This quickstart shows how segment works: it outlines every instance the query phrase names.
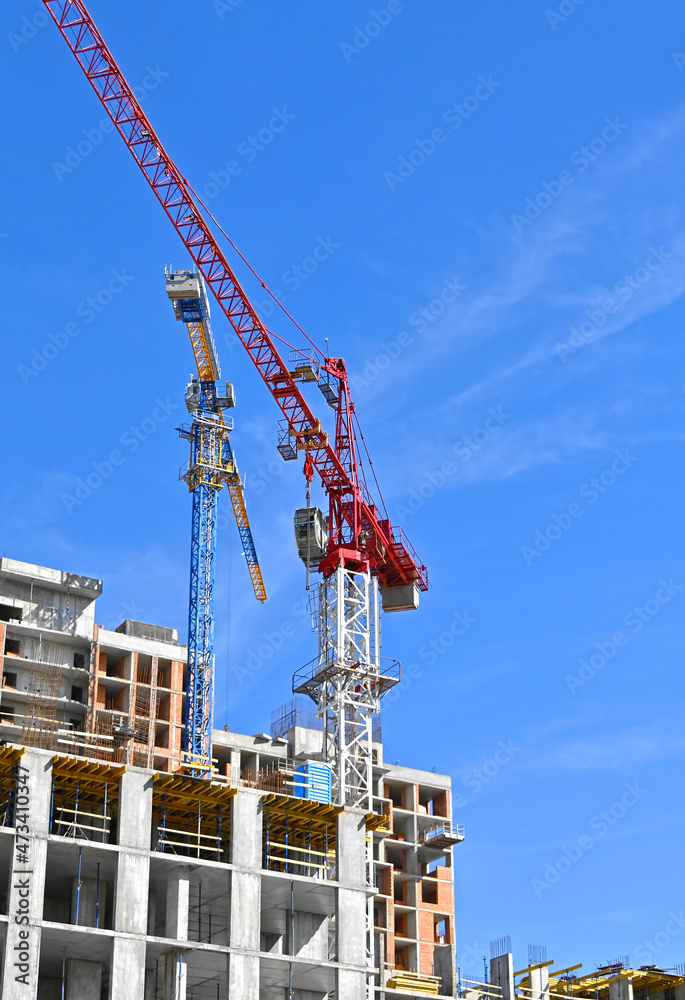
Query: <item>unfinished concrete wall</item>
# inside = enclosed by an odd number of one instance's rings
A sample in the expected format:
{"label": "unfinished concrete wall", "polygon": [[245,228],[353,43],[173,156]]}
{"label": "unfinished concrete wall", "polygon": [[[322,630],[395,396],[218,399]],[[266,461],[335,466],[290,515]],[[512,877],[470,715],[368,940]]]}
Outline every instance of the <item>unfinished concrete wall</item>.
{"label": "unfinished concrete wall", "polygon": [[366,831],[365,814],[354,810],[347,810],[338,817],[337,831],[338,891],[336,920],[337,940],[337,959],[343,968],[338,970],[336,995],[347,1000],[363,1000],[366,996],[366,975],[358,969],[366,967],[366,924],[367,902],[366,859]]}
{"label": "unfinished concrete wall", "polygon": [[119,853],[115,891],[114,932],[126,933],[127,937],[115,936],[112,955],[111,997],[123,1000],[134,999],[143,995],[146,951],[148,892],[150,861],[150,836],[152,816],[152,773],[132,768],[123,774],[121,780],[119,823]]}
{"label": "unfinished concrete wall", "polygon": [[239,997],[243,1000],[259,1000],[259,961],[260,939],[262,826],[262,801],[260,793],[251,789],[241,789],[233,800],[231,831],[231,859],[233,866],[230,882],[229,936],[233,949],[227,960],[227,974],[229,995]]}
{"label": "unfinished concrete wall", "polygon": [[513,953],[505,953],[504,955],[491,959],[490,964],[490,983],[498,987],[502,992],[502,1000],[515,1000],[514,975]]}
{"label": "unfinished concrete wall", "polygon": [[16,835],[12,861],[13,871],[8,898],[8,910],[9,920],[6,940],[2,992],[3,1000],[33,1000],[37,997],[40,948],[50,807],[52,754],[31,747],[26,750],[18,765],[18,793],[16,801]]}

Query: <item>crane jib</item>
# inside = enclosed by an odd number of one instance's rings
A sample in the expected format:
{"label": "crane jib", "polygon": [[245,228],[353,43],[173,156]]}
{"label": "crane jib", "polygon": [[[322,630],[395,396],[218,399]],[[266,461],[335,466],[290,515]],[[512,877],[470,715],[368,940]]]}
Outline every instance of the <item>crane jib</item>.
{"label": "crane jib", "polygon": [[[161,204],[270,391],[298,441],[307,441],[309,454],[325,489],[335,504],[337,496],[340,519],[352,526],[359,510],[364,529],[364,553],[371,561],[382,583],[389,587],[415,583],[422,591],[428,588],[427,572],[400,531],[378,517],[374,506],[366,502],[312,412],[212,234],[183,177],[157,136],[87,10],[82,0],[42,0]],[[357,503],[342,503],[342,496],[352,493]]]}

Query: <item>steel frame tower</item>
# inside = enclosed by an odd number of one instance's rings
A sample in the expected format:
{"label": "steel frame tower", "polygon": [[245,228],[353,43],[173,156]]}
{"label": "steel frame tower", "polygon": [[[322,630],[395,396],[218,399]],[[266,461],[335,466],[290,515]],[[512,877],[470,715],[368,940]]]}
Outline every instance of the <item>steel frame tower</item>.
{"label": "steel frame tower", "polygon": [[373,788],[372,718],[380,711],[380,697],[400,680],[399,662],[381,659],[380,597],[379,576],[372,559],[364,552],[367,534],[363,519],[362,503],[368,492],[362,477],[354,409],[343,359],[329,359],[320,366],[312,359],[311,366],[331,406],[336,408],[335,450],[345,468],[348,482],[330,493],[326,543],[312,552],[311,515],[307,518],[307,532],[301,551],[308,568],[312,565],[323,573],[323,580],[319,583],[313,618],[318,637],[318,657],[293,676],[293,693],[307,694],[317,703],[317,713],[324,723],[324,758],[332,765],[335,802],[372,811]]}
{"label": "steel frame tower", "polygon": [[261,602],[267,598],[244,502],[243,488],[229,441],[234,422],[224,417],[224,410],[233,406],[235,401],[232,385],[218,382],[221,372],[210,324],[210,309],[201,275],[188,271],[173,272],[168,267],[165,272],[167,293],[173,304],[177,319],[186,322],[198,369],[198,378],[192,378],[186,390],[186,401],[194,422],[179,428],[180,435],[190,442],[191,454],[189,462],[182,468],[180,478],[187,483],[193,497],[192,506],[188,643],[187,697],[185,735],[186,762],[194,773],[211,773],[211,742],[214,696],[214,598],[217,519],[217,494],[225,484],[228,488],[255,593]]}
{"label": "steel frame tower", "polygon": [[186,761],[194,768],[211,771],[211,738],[214,697],[214,596],[217,493],[227,472],[233,471],[228,432],[223,422],[211,421],[203,415],[193,422],[189,430],[181,430],[181,435],[191,442],[191,459],[181,477],[187,482],[192,493],[192,512],[189,607],[187,695],[185,734]]}

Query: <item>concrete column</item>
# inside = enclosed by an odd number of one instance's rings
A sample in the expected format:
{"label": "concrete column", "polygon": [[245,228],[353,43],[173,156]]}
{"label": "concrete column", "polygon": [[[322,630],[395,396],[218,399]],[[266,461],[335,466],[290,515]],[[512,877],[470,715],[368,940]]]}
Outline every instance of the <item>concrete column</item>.
{"label": "concrete column", "polygon": [[66,1000],[100,1000],[101,992],[102,968],[101,964],[89,961],[71,959],[67,960],[67,979]]}
{"label": "concrete column", "polygon": [[328,958],[328,927],[329,919],[326,915],[303,912],[297,912],[295,916],[294,939],[294,946],[292,954],[302,958],[310,958],[326,962]]}
{"label": "concrete column", "polygon": [[34,748],[27,748],[19,762],[18,773],[19,780],[15,826],[16,830],[8,903],[9,920],[5,949],[3,980],[1,994],[3,1000],[34,1000],[37,996],[39,959],[47,851],[47,842],[52,784],[52,753]]}
{"label": "concrete column", "polygon": [[163,977],[160,984],[162,988],[160,992],[161,1000],[186,1000],[187,994],[187,954],[178,950],[173,950],[161,956],[163,960]]}
{"label": "concrete column", "polygon": [[167,884],[166,914],[165,937],[176,940],[183,941],[188,940],[189,902],[189,889],[190,885],[187,868],[181,867],[169,872]]}
{"label": "concrete column", "polygon": [[633,1000],[633,987],[632,978],[619,975],[609,982],[609,1000]]}
{"label": "concrete column", "polygon": [[549,1000],[549,965],[531,970],[530,975],[531,1000]]}
{"label": "concrete column", "polygon": [[230,880],[229,941],[233,950],[227,960],[228,995],[243,1000],[259,1000],[259,963],[261,912],[262,829],[262,796],[255,790],[242,788],[232,800],[231,841],[231,859],[233,867]]}
{"label": "concrete column", "polygon": [[337,937],[337,960],[343,967],[337,971],[336,995],[347,1000],[365,1000],[366,994],[367,914],[366,849],[366,833],[365,814],[355,810],[345,810],[337,819],[337,847],[338,881],[336,925]]}
{"label": "concrete column", "polygon": [[514,983],[513,956],[510,952],[490,960],[490,983],[502,990],[502,996],[503,1000],[515,1000]]}
{"label": "concrete column", "polygon": [[240,778],[241,760],[241,752],[238,750],[231,749],[230,754],[230,772],[231,786],[238,787]]}
{"label": "concrete column", "polygon": [[110,985],[110,1000],[140,1000],[144,995],[144,986],[146,953],[145,940],[132,937],[115,937],[113,945],[112,966]]}
{"label": "concrete column", "polygon": [[147,931],[152,797],[152,772],[132,768],[122,775],[120,789],[119,818],[119,851],[114,904],[114,931],[129,935],[125,937],[116,936],[113,945],[110,996],[119,1000],[138,1000],[143,996],[146,947],[145,936]]}

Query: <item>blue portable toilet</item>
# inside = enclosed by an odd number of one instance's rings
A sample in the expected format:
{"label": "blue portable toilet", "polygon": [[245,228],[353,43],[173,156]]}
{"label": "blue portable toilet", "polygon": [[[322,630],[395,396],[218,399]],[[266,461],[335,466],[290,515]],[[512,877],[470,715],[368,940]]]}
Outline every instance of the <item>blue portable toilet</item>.
{"label": "blue portable toilet", "polygon": [[307,799],[324,803],[330,804],[332,793],[332,776],[331,767],[324,763],[316,761],[306,761],[296,769],[294,776],[294,793],[295,797]]}

